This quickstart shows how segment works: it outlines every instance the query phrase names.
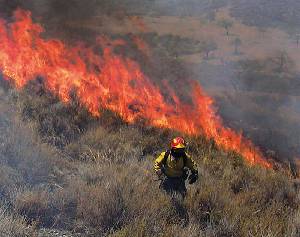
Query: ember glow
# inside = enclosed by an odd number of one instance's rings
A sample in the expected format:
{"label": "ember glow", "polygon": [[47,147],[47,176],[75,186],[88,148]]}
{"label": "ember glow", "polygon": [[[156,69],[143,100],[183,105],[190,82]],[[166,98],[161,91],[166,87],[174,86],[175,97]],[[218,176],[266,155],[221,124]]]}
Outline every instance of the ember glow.
{"label": "ember glow", "polygon": [[[101,116],[100,109],[108,109],[120,115],[125,121],[132,123],[141,118],[145,119],[150,126],[167,128],[175,130],[191,135],[203,134],[208,138],[214,139],[217,145],[228,151],[232,150],[240,154],[251,164],[259,164],[265,167],[273,167],[270,163],[266,161],[261,152],[252,143],[230,129],[223,126],[221,120],[216,114],[213,108],[213,100],[205,94],[197,82],[191,82],[193,90],[193,104],[187,104],[182,102],[168,86],[169,93],[173,101],[172,105],[166,101],[159,89],[141,70],[138,63],[113,53],[113,46],[125,44],[122,40],[114,41],[104,37],[98,37],[95,47],[87,47],[81,44],[71,47],[56,39],[45,39],[41,37],[43,29],[40,25],[32,22],[30,11],[17,10],[14,15],[15,19],[14,23],[8,23],[4,20],[0,20],[0,68],[5,79],[11,81],[19,90],[30,81],[39,76],[44,78],[46,88],[60,98],[63,102],[68,103],[71,99],[70,95],[71,91],[75,91],[81,104],[85,106],[93,116]],[[102,52],[97,52],[96,48],[101,48]]]}

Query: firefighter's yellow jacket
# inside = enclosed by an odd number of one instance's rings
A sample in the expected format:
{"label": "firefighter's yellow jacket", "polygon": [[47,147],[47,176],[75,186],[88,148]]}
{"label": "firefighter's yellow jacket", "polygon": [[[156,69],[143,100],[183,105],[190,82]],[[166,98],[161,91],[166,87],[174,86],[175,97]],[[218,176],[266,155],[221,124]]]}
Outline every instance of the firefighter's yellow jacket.
{"label": "firefighter's yellow jacket", "polygon": [[166,152],[162,152],[155,161],[154,168],[155,172],[161,170],[164,165],[164,173],[169,177],[181,177],[183,174],[183,168],[185,167],[189,168],[192,172],[197,171],[197,167],[196,164],[192,158],[186,153],[186,157],[183,156],[176,159],[170,153],[164,162]]}

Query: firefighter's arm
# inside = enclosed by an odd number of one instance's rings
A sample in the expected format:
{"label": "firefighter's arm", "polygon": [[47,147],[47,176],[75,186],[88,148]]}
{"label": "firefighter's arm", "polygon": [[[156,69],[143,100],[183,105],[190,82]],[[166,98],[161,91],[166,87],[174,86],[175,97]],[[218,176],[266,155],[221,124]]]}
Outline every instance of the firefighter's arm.
{"label": "firefighter's arm", "polygon": [[186,167],[187,167],[191,170],[192,174],[193,172],[197,172],[197,166],[195,162],[191,157],[190,155],[186,154]]}
{"label": "firefighter's arm", "polygon": [[154,163],[154,169],[156,173],[162,172],[161,171],[161,169],[163,165],[164,155],[165,157],[165,152],[162,152],[157,158]]}
{"label": "firefighter's arm", "polygon": [[198,179],[198,173],[197,166],[194,160],[187,154],[186,155],[187,158],[186,165],[191,171],[191,174],[188,179],[189,179],[189,184],[191,184],[195,183]]}

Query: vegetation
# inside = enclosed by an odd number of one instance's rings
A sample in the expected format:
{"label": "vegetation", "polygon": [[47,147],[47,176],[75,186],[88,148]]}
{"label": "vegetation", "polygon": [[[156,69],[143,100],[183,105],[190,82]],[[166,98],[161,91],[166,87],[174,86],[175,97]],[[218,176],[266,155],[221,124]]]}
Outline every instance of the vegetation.
{"label": "vegetation", "polygon": [[294,63],[285,51],[278,51],[272,55],[263,59],[259,60],[244,60],[240,61],[237,69],[240,73],[238,78],[234,79],[236,84],[238,85],[241,90],[256,91],[270,92],[293,95],[299,95],[300,91],[300,86],[298,82],[298,75],[294,68]]}
{"label": "vegetation", "polygon": [[225,19],[220,19],[222,20],[218,21],[218,25],[223,28],[224,28],[225,31],[227,36],[229,36],[229,31],[232,26],[233,26],[233,22],[231,20]]}
{"label": "vegetation", "polygon": [[76,97],[70,105],[64,105],[52,96],[33,89],[41,86],[38,80],[20,93],[10,89],[5,93],[1,91],[0,109],[2,114],[0,123],[1,135],[0,158],[1,166],[0,190],[2,206],[5,210],[0,217],[9,225],[0,224],[2,234],[9,226],[10,236],[33,236],[39,233],[41,228],[58,229],[88,236],[247,236],[297,236],[299,232],[299,208],[298,189],[283,171],[266,170],[258,167],[249,167],[237,154],[226,153],[215,146],[213,141],[209,141],[201,137],[189,137],[189,152],[199,164],[200,181],[193,186],[188,187],[188,196],[183,205],[189,216],[188,226],[182,226],[178,208],[172,205],[168,197],[160,191],[152,171],[153,160],[158,153],[168,146],[168,141],[176,134],[172,131],[155,129],[137,124],[133,125],[126,124],[109,111],[104,111],[99,119],[92,118],[77,104]]}
{"label": "vegetation", "polygon": [[217,45],[215,41],[211,40],[209,41],[204,41],[202,44],[202,49],[204,53],[205,51],[205,59],[209,59],[209,56],[210,52],[211,52],[217,49]]}
{"label": "vegetation", "polygon": [[195,54],[203,51],[203,42],[189,38],[185,37],[181,37],[177,35],[165,34],[167,35],[159,35],[156,33],[145,33],[147,34],[142,34],[139,36],[143,39],[149,44],[150,48],[160,52],[161,54],[162,52],[172,57],[187,55],[191,54]]}
{"label": "vegetation", "polygon": [[300,7],[299,1],[295,0],[257,0],[253,1],[241,0],[233,0],[231,8],[231,14],[235,17],[242,20],[243,23],[250,25],[264,27],[279,27],[287,31],[292,32],[299,28],[299,14],[298,14]]}
{"label": "vegetation", "polygon": [[[178,134],[173,131],[146,127],[142,120],[133,125],[126,123],[110,111],[102,111],[100,118],[94,118],[79,104],[75,96],[70,104],[64,104],[45,90],[42,79],[38,78],[21,91],[15,91],[0,77],[0,234],[12,237],[43,236],[56,236],[52,230],[66,232],[71,235],[123,237],[128,236],[237,236],[273,237],[290,236],[295,237],[300,235],[299,183],[291,179],[289,172],[279,167],[274,170],[266,170],[259,167],[249,167],[238,154],[226,152],[215,146],[214,142],[203,137],[187,137],[189,144],[188,151],[199,165],[200,179],[194,186],[188,186],[188,195],[182,206],[173,206],[169,197],[160,191],[152,168],[154,159],[162,150],[167,148],[171,138]],[[258,144],[262,144],[267,154],[276,158],[298,155],[299,139],[299,116],[284,106],[292,102],[290,95],[299,95],[300,86],[293,62],[283,50],[267,58],[258,60],[243,59],[233,69],[237,76],[231,77],[236,90],[229,93],[219,93],[216,97],[222,117],[230,127],[241,129]],[[119,52],[138,61],[144,72],[160,86],[162,81],[170,81],[180,98],[188,100],[184,95],[190,93],[185,78],[193,78],[179,62],[178,57],[203,52],[206,58],[219,46],[212,40],[208,42],[172,35],[160,35],[156,33],[140,33],[139,36],[149,44],[152,54],[150,58],[137,51],[129,35],[116,36],[127,40],[130,50],[123,48]],[[93,15],[115,12],[115,4],[135,14],[174,15],[189,15],[205,13],[208,19],[215,20],[215,10],[226,5],[230,1],[222,0],[189,0],[174,6],[172,1],[155,7],[150,1],[118,1],[104,0],[101,9],[95,7],[97,1],[88,1],[83,8],[79,0],[66,1],[54,0],[45,11],[43,21],[66,22],[78,17],[82,20]],[[241,8],[235,0],[232,4],[231,13],[244,22],[262,27],[268,25],[276,12],[268,8],[258,8],[259,16],[255,16],[257,1],[243,1],[252,18],[238,14]],[[35,9],[39,13],[41,1],[0,1],[0,5],[8,12],[19,6]],[[206,72],[200,75],[208,84],[216,68],[220,67],[220,79],[229,69],[204,61]],[[184,226],[180,214],[182,207],[188,214],[188,223]],[[221,24],[228,36],[232,22],[222,22]],[[242,41],[236,37],[233,42],[237,54]],[[279,12],[279,22],[287,22],[286,14]],[[229,123],[241,117],[239,124]],[[259,1],[267,4],[280,1]],[[277,149],[281,152],[275,156],[272,152]],[[75,9],[82,9],[80,17]],[[228,82],[218,81],[223,86]],[[270,14],[263,14],[267,9]]]}
{"label": "vegetation", "polygon": [[[88,18],[94,14],[105,14],[119,16],[122,11],[121,17],[126,18],[126,14],[141,15],[150,15],[159,16],[163,15],[178,16],[195,16],[206,15],[210,20],[214,12],[223,7],[227,7],[230,11],[231,15],[246,24],[261,27],[279,27],[291,33],[299,28],[300,17],[298,13],[300,8],[300,4],[298,0],[255,0],[251,1],[245,0],[187,0],[183,2],[166,1],[161,3],[148,0],[141,1],[135,0],[102,0],[100,5],[98,0],[91,0],[86,3],[79,0],[72,0],[66,1],[54,0],[50,1],[44,0],[37,1],[33,0],[27,0],[26,3],[21,0],[0,0],[1,12],[9,13],[18,7],[29,9],[34,12],[43,12],[46,21],[56,22],[55,18],[59,19],[59,22],[76,18]],[[80,13],[77,9],[81,9]],[[46,8],[42,6],[47,6]]]}

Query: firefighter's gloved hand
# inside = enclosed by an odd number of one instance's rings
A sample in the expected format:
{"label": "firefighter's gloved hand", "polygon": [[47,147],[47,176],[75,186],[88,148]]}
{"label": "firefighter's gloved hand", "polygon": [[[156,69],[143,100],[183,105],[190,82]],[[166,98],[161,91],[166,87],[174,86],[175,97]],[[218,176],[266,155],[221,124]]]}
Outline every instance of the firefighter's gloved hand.
{"label": "firefighter's gloved hand", "polygon": [[185,168],[183,171],[183,173],[182,177],[184,181],[188,179],[189,175],[188,169]]}
{"label": "firefighter's gloved hand", "polygon": [[195,183],[198,179],[199,178],[198,175],[198,171],[193,171],[189,177],[189,184],[191,184]]}

